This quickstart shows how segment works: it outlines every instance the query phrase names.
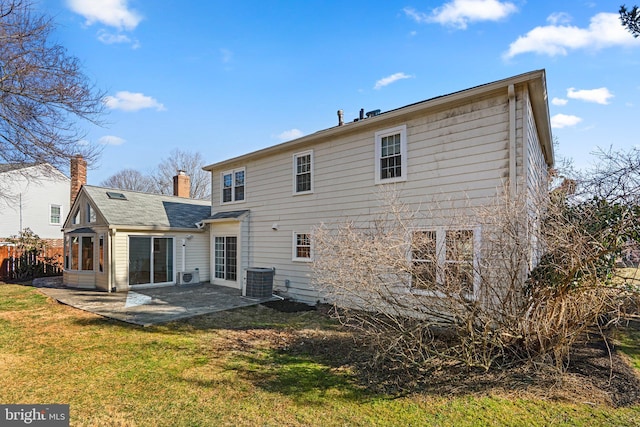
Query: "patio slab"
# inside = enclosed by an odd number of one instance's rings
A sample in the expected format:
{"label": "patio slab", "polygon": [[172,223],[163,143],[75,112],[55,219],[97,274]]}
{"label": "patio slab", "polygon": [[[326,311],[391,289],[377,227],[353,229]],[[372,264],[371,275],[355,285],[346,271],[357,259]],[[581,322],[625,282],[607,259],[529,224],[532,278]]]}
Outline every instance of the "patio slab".
{"label": "patio slab", "polygon": [[33,283],[42,293],[64,304],[106,317],[137,325],[148,326],[215,312],[230,310],[235,308],[255,305],[276,299],[277,298],[255,298],[243,297],[239,290],[205,283],[193,285],[177,286],[143,289],[133,291],[108,293],[103,291],[74,289],[45,283]]}

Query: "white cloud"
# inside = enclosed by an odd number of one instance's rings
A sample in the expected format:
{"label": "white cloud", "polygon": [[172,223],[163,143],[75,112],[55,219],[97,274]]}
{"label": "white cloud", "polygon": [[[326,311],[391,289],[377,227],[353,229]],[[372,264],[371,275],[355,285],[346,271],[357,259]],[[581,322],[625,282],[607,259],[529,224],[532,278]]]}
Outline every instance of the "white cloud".
{"label": "white cloud", "polygon": [[284,142],[302,137],[304,134],[301,130],[295,128],[288,130],[284,131],[276,136],[276,138]]}
{"label": "white cloud", "polygon": [[142,16],[137,12],[128,8],[128,0],[67,0],[67,4],[72,11],[81,15],[86,19],[86,25],[91,25],[97,22],[122,30],[122,29],[131,30],[135,29],[142,19]]}
{"label": "white cloud", "polygon": [[635,39],[620,23],[618,14],[610,13],[599,13],[592,17],[588,28],[580,28],[575,26],[559,25],[540,26],[535,28],[511,43],[508,50],[504,55],[505,60],[520,54],[531,52],[550,56],[567,55],[569,50],[580,49],[599,49],[614,46],[640,46],[640,39]]}
{"label": "white cloud", "polygon": [[557,13],[553,13],[548,17],[547,18],[547,22],[548,22],[553,25],[562,24],[568,24],[572,19],[570,15],[566,13],[562,12],[555,12]]}
{"label": "white cloud", "polygon": [[374,89],[378,90],[379,89],[386,86],[399,80],[411,78],[415,77],[414,76],[408,75],[402,72],[399,72],[383,78],[377,81],[374,86]]}
{"label": "white cloud", "polygon": [[573,115],[557,114],[551,117],[551,128],[562,128],[576,125],[582,121],[582,118]]}
{"label": "white cloud", "polygon": [[438,23],[442,25],[454,27],[460,29],[467,29],[467,23],[481,21],[496,21],[504,18],[518,10],[514,3],[495,0],[454,0],[439,7],[434,9],[431,14],[426,14],[415,10],[411,8],[404,8],[405,14],[420,23]]}
{"label": "white cloud", "polygon": [[576,90],[572,88],[567,89],[567,95],[569,98],[606,105],[608,104],[608,99],[615,96],[605,87],[600,88],[588,90]]}
{"label": "white cloud", "polygon": [[107,145],[112,145],[117,146],[122,144],[126,141],[124,139],[116,136],[108,135],[106,136],[100,137],[98,141],[100,144]]}
{"label": "white cloud", "polygon": [[551,102],[553,105],[562,106],[566,105],[568,102],[568,100],[560,98],[554,97],[551,101]]}
{"label": "white cloud", "polygon": [[117,109],[125,111],[136,111],[149,108],[154,109],[158,111],[162,111],[166,110],[163,104],[159,103],[156,99],[145,95],[141,93],[134,93],[126,91],[120,91],[114,96],[105,96],[104,101],[106,106],[111,109]]}
{"label": "white cloud", "polygon": [[98,31],[98,38],[101,42],[105,44],[126,43],[131,43],[131,39],[127,35],[121,34],[114,34],[110,33],[103,29]]}

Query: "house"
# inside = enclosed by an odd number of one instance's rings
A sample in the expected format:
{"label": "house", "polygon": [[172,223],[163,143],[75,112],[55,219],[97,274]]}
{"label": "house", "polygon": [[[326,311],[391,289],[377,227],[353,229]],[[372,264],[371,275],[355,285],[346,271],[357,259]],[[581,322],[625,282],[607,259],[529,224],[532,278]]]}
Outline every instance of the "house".
{"label": "house", "polygon": [[63,236],[61,230],[62,224],[69,207],[70,179],[61,172],[49,164],[0,164],[0,213],[0,241],[12,236],[16,236],[27,227],[41,238],[47,240],[51,246],[61,246]]}
{"label": "house", "polygon": [[[320,224],[353,217],[364,222],[374,220],[379,210],[378,189],[391,187],[400,191],[403,203],[414,209],[439,200],[446,200],[452,211],[464,212],[468,205],[484,205],[506,188],[507,197],[529,197],[546,186],[547,170],[554,164],[554,158],[544,70],[538,70],[383,112],[361,110],[358,118],[346,123],[340,110],[336,126],[303,137],[204,167],[211,172],[212,198],[209,202],[188,199],[183,185],[188,178],[181,173],[174,178],[174,196],[161,196],[85,185],[87,177],[73,171],[83,170],[82,159],[72,170],[72,204],[65,226],[65,285],[120,292],[141,287],[172,285],[188,279],[230,287],[246,296],[249,274],[258,270],[271,272],[275,294],[312,304],[324,298],[312,284],[311,266],[314,256],[313,228]],[[462,260],[437,259],[438,263],[458,263],[461,271],[475,263],[483,230],[466,224],[461,230],[426,220],[418,231],[435,247],[444,248],[450,241],[469,252]],[[538,248],[534,238],[527,240],[531,259],[536,259]],[[478,284],[471,275],[468,282],[476,293]]]}
{"label": "house", "polygon": [[[65,253],[63,283],[69,287],[110,291],[124,291],[154,286],[165,286],[185,282],[209,281],[209,235],[200,221],[210,216],[210,202],[206,201],[189,199],[189,178],[182,171],[174,177],[174,196],[169,196],[86,185],[86,161],[77,157],[72,160],[72,204],[64,226],[64,239]],[[190,271],[188,276],[180,273]]]}
{"label": "house", "polygon": [[[402,202],[415,209],[434,200],[444,200],[461,210],[470,204],[481,205],[494,197],[506,186],[509,197],[529,196],[546,184],[547,170],[555,163],[547,99],[545,70],[538,70],[383,112],[374,110],[346,123],[340,110],[337,126],[287,142],[206,166],[212,178],[212,215],[204,221],[210,235],[210,282],[244,290],[244,272],[253,267],[271,268],[275,271],[274,292],[303,302],[314,303],[324,297],[311,285],[310,263],[315,255],[311,235],[314,226],[343,218],[374,219],[378,205],[377,189],[391,185],[402,193]],[[425,221],[425,235],[439,247],[446,245],[450,235],[463,247],[470,247],[468,263],[476,263],[477,247],[482,241],[481,230],[471,227],[458,231]],[[536,241],[529,242],[531,259],[537,257]],[[443,256],[438,262],[450,262]]]}

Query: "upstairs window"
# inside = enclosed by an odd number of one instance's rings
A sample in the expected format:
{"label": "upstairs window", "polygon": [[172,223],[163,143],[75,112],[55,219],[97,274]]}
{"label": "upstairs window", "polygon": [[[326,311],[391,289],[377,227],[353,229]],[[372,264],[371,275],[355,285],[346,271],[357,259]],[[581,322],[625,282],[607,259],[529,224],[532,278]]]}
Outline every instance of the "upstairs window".
{"label": "upstairs window", "polygon": [[299,153],[294,155],[294,194],[300,194],[311,193],[313,190],[313,151],[306,151],[308,152]]}
{"label": "upstairs window", "polygon": [[62,209],[61,205],[50,205],[50,224],[54,225],[58,225],[61,224],[62,210]]}
{"label": "upstairs window", "polygon": [[375,184],[405,181],[407,176],[406,169],[407,157],[406,126],[403,125],[375,133],[375,151],[376,157],[375,174]]}
{"label": "upstairs window", "polygon": [[244,168],[222,173],[222,203],[229,203],[243,201],[245,200],[245,169]]}

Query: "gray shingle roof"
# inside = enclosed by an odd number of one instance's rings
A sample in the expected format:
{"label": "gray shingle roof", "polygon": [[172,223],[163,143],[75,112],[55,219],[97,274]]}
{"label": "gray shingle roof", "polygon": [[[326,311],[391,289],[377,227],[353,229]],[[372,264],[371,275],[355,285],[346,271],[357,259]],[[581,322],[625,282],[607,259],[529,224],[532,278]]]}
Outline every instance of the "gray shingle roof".
{"label": "gray shingle roof", "polygon": [[36,163],[2,163],[4,164],[0,164],[0,173],[1,173],[27,168],[36,165]]}
{"label": "gray shingle roof", "polygon": [[219,212],[206,218],[206,219],[210,220],[223,219],[236,219],[249,212],[249,210],[239,210],[237,211]]}
{"label": "gray shingle roof", "polygon": [[[91,186],[84,185],[83,189],[90,198],[109,225],[122,226],[132,226],[169,228],[197,228],[195,224],[211,215],[211,201],[190,199],[178,197]],[[127,200],[112,199],[107,196],[107,192],[123,193]]]}

